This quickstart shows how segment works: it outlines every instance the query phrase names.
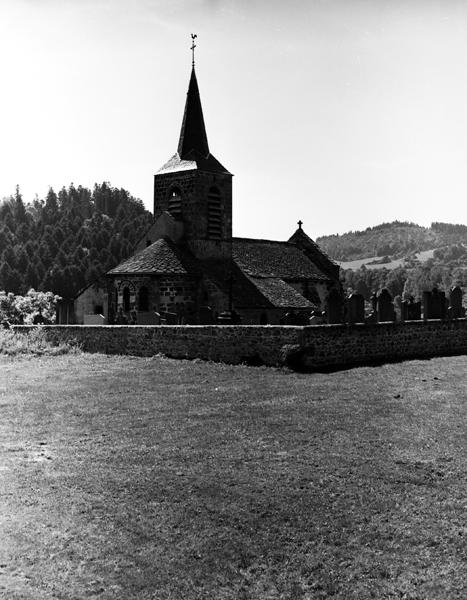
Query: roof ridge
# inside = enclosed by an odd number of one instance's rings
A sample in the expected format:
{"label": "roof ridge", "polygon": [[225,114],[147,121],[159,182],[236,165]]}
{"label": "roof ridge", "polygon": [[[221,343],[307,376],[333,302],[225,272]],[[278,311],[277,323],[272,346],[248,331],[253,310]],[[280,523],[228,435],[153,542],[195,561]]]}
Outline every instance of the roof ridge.
{"label": "roof ridge", "polygon": [[232,241],[244,241],[256,243],[265,243],[263,242],[278,244],[284,244],[292,246],[296,245],[286,240],[272,240],[257,238],[250,238],[238,237],[234,236],[233,238],[232,236]]}

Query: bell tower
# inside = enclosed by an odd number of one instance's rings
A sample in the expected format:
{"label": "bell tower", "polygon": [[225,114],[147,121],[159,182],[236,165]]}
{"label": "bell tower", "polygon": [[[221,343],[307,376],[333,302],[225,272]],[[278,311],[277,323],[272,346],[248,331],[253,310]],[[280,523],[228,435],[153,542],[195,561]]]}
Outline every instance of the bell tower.
{"label": "bell tower", "polygon": [[[232,238],[232,176],[227,170],[210,152],[207,137],[197,80],[193,61],[177,151],[157,173],[154,179],[154,215],[156,219],[163,212],[169,212],[175,220],[183,223],[184,233],[183,239],[199,257],[223,254],[222,247]],[[194,40],[196,36],[192,35],[192,52],[194,53]]]}

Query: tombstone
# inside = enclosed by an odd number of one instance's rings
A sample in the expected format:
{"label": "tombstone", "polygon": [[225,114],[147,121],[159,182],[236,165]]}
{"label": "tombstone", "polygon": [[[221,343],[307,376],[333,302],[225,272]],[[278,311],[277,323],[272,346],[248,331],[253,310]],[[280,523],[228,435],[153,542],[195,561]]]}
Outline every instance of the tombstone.
{"label": "tombstone", "polygon": [[446,318],[446,302],[445,293],[439,291],[436,287],[430,292],[427,291],[423,292],[423,317],[425,320],[430,319],[442,319]]}
{"label": "tombstone", "polygon": [[213,310],[210,306],[201,306],[200,309],[199,316],[199,320],[200,324],[210,325],[215,323],[215,319],[214,315]]}
{"label": "tombstone", "polygon": [[422,296],[423,318],[425,320],[432,318],[431,313],[432,315],[432,307],[431,292],[429,291],[423,291]]}
{"label": "tombstone", "polygon": [[343,299],[342,294],[335,288],[330,291],[326,300],[326,308],[327,322],[330,324],[339,324],[343,323]]}
{"label": "tombstone", "polygon": [[411,296],[408,301],[403,301],[401,304],[401,315],[403,321],[408,320],[421,320],[421,302],[415,302],[413,296]]}
{"label": "tombstone", "polygon": [[234,324],[233,316],[231,312],[229,311],[223,311],[225,312],[221,312],[217,318],[217,324],[222,325],[229,325]]}
{"label": "tombstone", "polygon": [[309,325],[319,325],[324,324],[325,320],[325,319],[322,313],[318,311],[312,311],[312,312],[308,321]]}
{"label": "tombstone", "polygon": [[421,301],[416,302],[412,301],[413,302],[409,303],[408,310],[408,319],[411,320],[421,320]]}
{"label": "tombstone", "polygon": [[299,325],[301,324],[299,315],[292,309],[293,310],[291,310],[285,314],[284,320],[284,324],[287,325]]}
{"label": "tombstone", "polygon": [[442,319],[446,318],[446,300],[444,292],[440,291],[435,287],[432,291],[432,312],[433,316],[430,318],[438,319]]}
{"label": "tombstone", "polygon": [[450,290],[449,299],[449,303],[448,314],[450,318],[461,318],[465,316],[465,310],[462,305],[462,291],[459,286],[455,286]]}
{"label": "tombstone", "polygon": [[378,322],[377,313],[373,311],[366,317],[365,318],[365,323],[370,324],[376,323]]}
{"label": "tombstone", "polygon": [[364,299],[363,295],[352,293],[347,300],[347,318],[349,323],[363,323],[365,319],[365,308]]}
{"label": "tombstone", "polygon": [[176,313],[165,311],[166,312],[161,312],[161,324],[172,325],[177,325],[178,323],[178,316]]}
{"label": "tombstone", "polygon": [[303,312],[298,312],[300,313],[296,313],[296,317],[295,322],[296,325],[308,325],[309,321],[309,318],[307,314]]}
{"label": "tombstone", "polygon": [[377,313],[378,321],[380,322],[395,321],[396,317],[392,297],[387,289],[383,288],[377,297]]}
{"label": "tombstone", "polygon": [[409,311],[409,302],[405,300],[404,299],[401,303],[401,322],[404,322],[408,320],[410,318],[408,317]]}

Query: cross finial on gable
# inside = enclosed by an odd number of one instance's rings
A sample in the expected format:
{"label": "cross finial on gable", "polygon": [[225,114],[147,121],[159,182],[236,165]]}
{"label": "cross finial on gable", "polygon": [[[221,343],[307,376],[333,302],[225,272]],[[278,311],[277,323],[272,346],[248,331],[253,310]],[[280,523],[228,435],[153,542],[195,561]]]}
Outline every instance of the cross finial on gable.
{"label": "cross finial on gable", "polygon": [[298,224],[300,231],[302,228],[303,223],[300,219],[297,224]]}

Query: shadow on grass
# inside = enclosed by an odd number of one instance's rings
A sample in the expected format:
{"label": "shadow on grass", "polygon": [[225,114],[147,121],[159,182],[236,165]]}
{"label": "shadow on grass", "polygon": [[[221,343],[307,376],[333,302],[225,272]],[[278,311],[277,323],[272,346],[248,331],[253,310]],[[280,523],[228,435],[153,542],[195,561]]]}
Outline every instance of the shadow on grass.
{"label": "shadow on grass", "polygon": [[326,374],[344,371],[360,367],[380,367],[389,364],[401,364],[408,361],[417,360],[429,361],[436,358],[452,356],[461,356],[466,354],[463,352],[445,352],[447,353],[425,355],[415,353],[402,357],[393,357],[369,359],[358,361],[351,360],[348,362],[338,363],[330,365],[315,365],[307,363],[306,354],[302,355],[301,359],[297,358],[287,362],[285,366],[294,371],[300,373],[321,373]]}

